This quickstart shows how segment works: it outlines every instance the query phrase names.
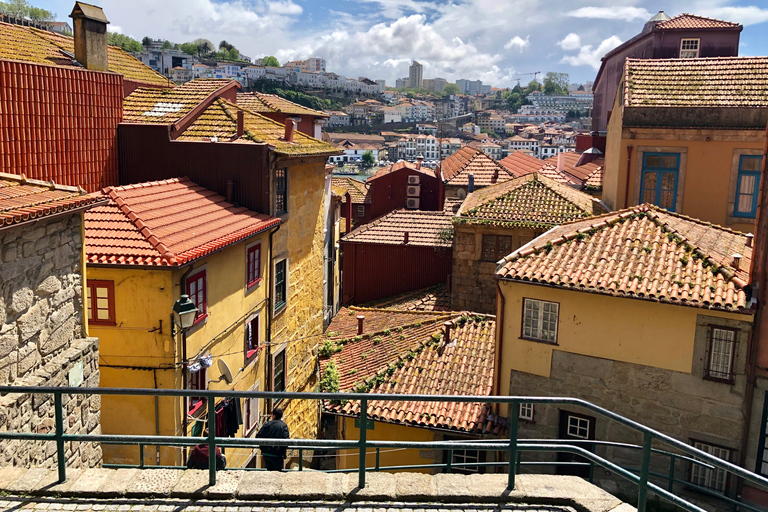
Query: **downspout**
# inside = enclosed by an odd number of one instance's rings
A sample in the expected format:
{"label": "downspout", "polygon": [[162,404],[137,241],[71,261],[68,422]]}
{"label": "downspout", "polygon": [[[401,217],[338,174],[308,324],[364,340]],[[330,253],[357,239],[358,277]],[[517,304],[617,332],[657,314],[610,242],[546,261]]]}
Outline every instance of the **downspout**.
{"label": "downspout", "polygon": [[[503,321],[505,313],[505,299],[500,286],[501,281],[497,280],[496,292],[497,296],[496,327],[495,368],[496,377],[495,388],[492,394],[497,396],[500,394],[501,374],[502,338],[503,340]],[[500,413],[500,403],[496,403],[495,405],[497,417]]]}
{"label": "downspout", "polygon": [[[273,300],[274,278],[274,267],[272,266],[273,256],[273,235],[280,229],[281,225],[278,225],[274,230],[270,232],[269,239],[269,286],[266,292],[266,298],[268,311],[267,322],[266,368],[265,391],[272,391],[272,369],[271,352],[272,334],[273,312]],[[272,411],[272,400],[267,400],[267,411],[270,415]]]}
{"label": "downspout", "polygon": [[[155,425],[156,435],[160,437],[159,416],[159,396],[155,394],[154,398],[155,418]],[[156,444],[156,465],[160,467],[160,446]],[[154,385],[155,389],[159,389],[157,379],[157,369],[153,369]]]}
{"label": "downspout", "polygon": [[629,188],[631,169],[631,163],[633,147],[632,145],[627,145],[627,152],[628,152],[627,156],[626,179],[625,189],[624,202],[622,208],[628,208],[629,206],[628,200]]}
{"label": "downspout", "polygon": [[[187,356],[186,338],[184,333],[181,333],[182,343],[181,343],[182,377],[181,389],[186,391],[187,375],[187,368],[186,364]],[[185,400],[182,400],[182,436],[187,437],[188,422],[187,411],[185,403]],[[194,263],[183,273],[179,281],[180,291],[180,295],[184,294],[185,288],[184,284],[187,278],[194,268]],[[184,460],[186,460],[187,452],[186,447],[184,450]],[[173,313],[171,313],[171,319],[173,323]]]}
{"label": "downspout", "polygon": [[84,211],[79,213],[80,225],[81,255],[80,253],[80,266],[82,273],[82,282],[81,284],[83,291],[82,295],[83,299],[81,302],[81,318],[83,319],[81,329],[81,333],[84,338],[89,337],[89,328],[86,299],[84,301],[86,286],[87,288],[87,259],[85,239]]}

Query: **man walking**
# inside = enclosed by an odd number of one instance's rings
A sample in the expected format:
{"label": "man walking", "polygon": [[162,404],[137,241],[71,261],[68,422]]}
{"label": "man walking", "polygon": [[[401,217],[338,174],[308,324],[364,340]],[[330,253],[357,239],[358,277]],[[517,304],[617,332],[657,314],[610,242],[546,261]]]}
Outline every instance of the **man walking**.
{"label": "man walking", "polygon": [[[282,421],[283,411],[279,408],[274,408],[272,415],[272,419],[263,425],[256,435],[257,438],[289,439],[289,431],[286,423]],[[282,471],[284,466],[284,459],[286,458],[287,446],[260,446],[264,459],[266,469],[270,471]]]}

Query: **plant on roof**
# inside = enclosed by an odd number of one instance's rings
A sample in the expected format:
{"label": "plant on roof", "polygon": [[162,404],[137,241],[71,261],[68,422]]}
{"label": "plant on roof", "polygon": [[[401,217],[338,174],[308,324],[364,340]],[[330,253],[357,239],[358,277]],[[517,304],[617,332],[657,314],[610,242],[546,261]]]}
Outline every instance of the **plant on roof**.
{"label": "plant on roof", "polygon": [[544,248],[547,253],[551,252],[553,249],[553,245],[551,241],[549,241],[545,244]]}
{"label": "plant on roof", "polygon": [[398,336],[398,340],[404,340],[405,338],[405,336],[401,334],[401,335]]}
{"label": "plant on roof", "polygon": [[329,357],[334,354],[342,350],[342,346],[326,338],[320,346],[318,352],[321,357]]}
{"label": "plant on roof", "polygon": [[385,336],[390,336],[391,332],[390,329],[386,329],[382,332],[384,335]]}
{"label": "plant on roof", "polygon": [[403,331],[403,327],[401,326],[399,326],[395,328],[395,332],[399,332],[398,333]]}
{"label": "plant on roof", "polygon": [[373,344],[376,345],[380,344],[382,342],[382,338],[379,336],[375,336],[377,337],[373,338]]}
{"label": "plant on roof", "polygon": [[348,373],[348,375],[354,375],[359,371],[355,368],[351,369]]}
{"label": "plant on roof", "polygon": [[339,334],[336,332],[330,331],[326,333],[327,338],[328,337],[333,337]]}
{"label": "plant on roof", "polygon": [[422,326],[422,322],[420,321],[415,323],[412,325],[415,327],[420,327]]}
{"label": "plant on roof", "polygon": [[687,265],[689,261],[687,256],[682,256],[679,261],[683,266],[687,266]]}
{"label": "plant on roof", "polygon": [[331,393],[335,393],[339,391],[339,386],[340,376],[335,361],[330,361],[323,371],[319,385],[322,392]]}
{"label": "plant on roof", "polygon": [[581,241],[582,241],[586,238],[586,234],[584,233],[579,232],[576,236],[576,240]]}
{"label": "plant on roof", "polygon": [[715,293],[716,291],[716,287],[714,285],[710,285],[710,287],[709,288],[712,293]]}
{"label": "plant on roof", "polygon": [[440,341],[442,337],[442,333],[433,333],[431,337],[433,341],[438,342]]}
{"label": "plant on roof", "polygon": [[361,340],[364,338],[360,335],[358,335],[353,338],[352,337],[352,341],[356,342]]}
{"label": "plant on roof", "polygon": [[643,250],[647,253],[651,253],[652,249],[650,246],[646,246],[642,248],[644,249]]}

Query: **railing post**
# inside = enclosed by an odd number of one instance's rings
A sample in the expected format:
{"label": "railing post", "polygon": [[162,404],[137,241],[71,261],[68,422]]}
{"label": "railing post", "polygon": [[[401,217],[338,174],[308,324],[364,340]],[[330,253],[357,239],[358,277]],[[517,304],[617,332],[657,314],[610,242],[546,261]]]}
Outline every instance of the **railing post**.
{"label": "railing post", "polygon": [[303,471],[303,449],[301,448],[299,448],[299,471]]}
{"label": "railing post", "polygon": [[208,426],[208,437],[209,459],[209,485],[214,486],[216,482],[216,464],[215,441],[216,432],[215,415],[215,396],[207,396]]}
{"label": "railing post", "polygon": [[360,400],[360,426],[359,445],[360,443],[359,452],[359,478],[358,487],[362,489],[365,485],[366,457],[367,425],[367,399],[364,398]]}
{"label": "railing post", "polygon": [[64,430],[63,414],[62,393],[59,391],[54,391],[55,425],[55,439],[57,450],[58,478],[58,482],[62,483],[66,481],[66,456],[64,446],[64,438],[63,440]]}
{"label": "railing post", "polygon": [[380,449],[378,446],[376,449],[376,456],[375,467],[375,471],[379,472],[380,462]]}
{"label": "railing post", "polygon": [[648,481],[650,470],[651,449],[653,436],[650,432],[645,432],[643,441],[642,462],[639,485],[638,492],[638,503],[637,508],[638,512],[645,512],[647,500]]}
{"label": "railing post", "polygon": [[668,492],[673,492],[674,483],[675,469],[675,465],[677,457],[673,455],[670,455],[670,465],[668,487]]}
{"label": "railing post", "polygon": [[509,458],[508,481],[507,489],[514,490],[515,484],[517,454],[517,443],[519,419],[519,402],[516,400],[512,400],[509,409],[509,433],[510,437],[509,446]]}
{"label": "railing post", "polygon": [[446,467],[447,473],[451,473],[452,466],[453,450],[449,448],[448,452],[448,456],[447,463]]}
{"label": "railing post", "polygon": [[144,467],[144,444],[140,442],[139,446],[139,450],[140,460],[139,467],[143,469]]}

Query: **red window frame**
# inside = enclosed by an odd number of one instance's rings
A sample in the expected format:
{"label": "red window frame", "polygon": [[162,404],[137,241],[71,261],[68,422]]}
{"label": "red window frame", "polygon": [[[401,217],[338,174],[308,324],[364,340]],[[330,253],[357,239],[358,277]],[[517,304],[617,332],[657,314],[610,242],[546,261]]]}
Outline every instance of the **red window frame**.
{"label": "red window frame", "polygon": [[[116,325],[115,316],[114,285],[114,281],[98,280],[87,280],[87,285],[88,291],[86,309],[92,318],[88,318],[89,325],[107,325],[112,326]],[[98,309],[94,300],[97,296],[96,289],[98,288],[107,289],[107,309],[108,318],[100,320],[96,318]]]}
{"label": "red window frame", "polygon": [[259,324],[260,324],[258,314],[246,322],[244,346],[245,359],[246,365],[253,359],[260,349]]}
{"label": "red window frame", "polygon": [[[207,317],[207,279],[206,270],[202,270],[187,278],[186,283],[186,290],[187,294],[194,303],[198,310],[194,324],[197,324]],[[193,294],[192,287],[193,283],[196,287]]]}
{"label": "red window frame", "polygon": [[261,280],[260,264],[261,250],[261,242],[247,248],[246,260],[247,276],[247,287],[251,287],[257,285]]}
{"label": "red window frame", "polygon": [[[188,389],[195,390],[203,390],[207,389],[207,368],[203,367],[196,373],[189,373],[188,382]],[[191,396],[188,400],[188,413],[192,415],[199,411],[206,402],[206,397],[201,397]]]}

